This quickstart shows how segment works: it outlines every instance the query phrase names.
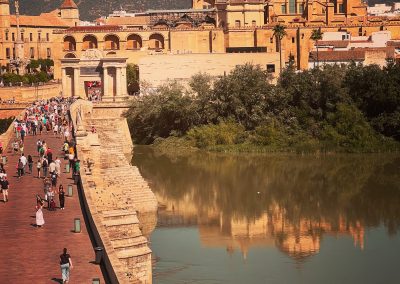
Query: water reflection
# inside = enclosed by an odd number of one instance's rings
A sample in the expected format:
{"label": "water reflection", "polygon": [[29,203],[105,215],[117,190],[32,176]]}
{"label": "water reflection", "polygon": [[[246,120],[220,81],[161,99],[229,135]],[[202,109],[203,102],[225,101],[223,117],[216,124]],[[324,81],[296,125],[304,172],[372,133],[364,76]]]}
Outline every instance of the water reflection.
{"label": "water reflection", "polygon": [[273,156],[247,155],[229,155],[198,153],[173,157],[155,154],[152,149],[138,147],[133,161],[139,168],[144,177],[149,180],[161,206],[158,219],[158,227],[187,226],[194,225],[198,226],[202,245],[212,247],[225,247],[228,255],[239,249],[245,259],[250,248],[261,246],[274,246],[297,261],[301,262],[318,253],[324,236],[351,236],[356,247],[362,250],[365,246],[365,232],[367,228],[384,225],[388,235],[396,235],[400,224],[400,157],[396,155],[335,155],[322,157],[277,155]]}

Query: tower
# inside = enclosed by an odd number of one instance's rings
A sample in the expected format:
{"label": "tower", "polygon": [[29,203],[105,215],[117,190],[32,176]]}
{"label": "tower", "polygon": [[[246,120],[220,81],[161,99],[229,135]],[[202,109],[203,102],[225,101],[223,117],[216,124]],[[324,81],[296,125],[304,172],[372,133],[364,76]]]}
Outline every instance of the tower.
{"label": "tower", "polygon": [[64,0],[64,1],[60,8],[61,15],[61,19],[68,23],[71,26],[77,26],[79,22],[79,11],[78,7],[73,0]]}

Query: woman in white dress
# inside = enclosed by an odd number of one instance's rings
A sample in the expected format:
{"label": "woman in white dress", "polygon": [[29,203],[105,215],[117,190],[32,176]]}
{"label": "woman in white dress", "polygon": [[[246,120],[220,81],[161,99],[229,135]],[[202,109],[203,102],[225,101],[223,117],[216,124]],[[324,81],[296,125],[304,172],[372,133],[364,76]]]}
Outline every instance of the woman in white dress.
{"label": "woman in white dress", "polygon": [[36,207],[36,224],[38,228],[41,228],[44,224],[45,223],[44,221],[42,207],[43,209],[43,204],[42,202],[38,202],[37,206]]}

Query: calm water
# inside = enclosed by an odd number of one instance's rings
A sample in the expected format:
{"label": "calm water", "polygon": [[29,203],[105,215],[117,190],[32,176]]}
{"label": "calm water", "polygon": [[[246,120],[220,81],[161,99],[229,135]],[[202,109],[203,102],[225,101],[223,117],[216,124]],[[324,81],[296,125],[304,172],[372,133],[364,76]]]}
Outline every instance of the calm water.
{"label": "calm water", "polygon": [[150,184],[160,203],[157,226],[150,237],[156,263],[153,271],[155,283],[362,283],[400,283],[400,155],[336,155],[321,157],[274,155],[229,155],[197,153],[179,157],[156,154],[150,148],[136,147],[133,161]]}

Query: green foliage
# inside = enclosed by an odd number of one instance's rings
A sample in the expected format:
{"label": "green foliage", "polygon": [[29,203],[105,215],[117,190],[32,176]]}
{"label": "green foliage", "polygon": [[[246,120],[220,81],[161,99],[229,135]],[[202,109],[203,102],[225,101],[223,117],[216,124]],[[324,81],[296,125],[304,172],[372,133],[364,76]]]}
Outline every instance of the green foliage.
{"label": "green foliage", "polygon": [[33,73],[29,73],[22,76],[14,73],[7,72],[0,76],[2,77],[3,82],[7,85],[10,83],[14,84],[19,83],[21,82],[25,84],[29,84],[41,82],[48,82],[50,79],[49,75],[45,72]]}
{"label": "green foliage", "polygon": [[197,117],[195,113],[194,103],[190,96],[185,95],[183,91],[183,87],[175,82],[160,87],[156,95],[147,96],[136,99],[127,114],[128,121],[133,139],[138,143],[152,143],[158,137],[165,138],[172,134],[177,135],[183,135],[192,126],[196,124]]}
{"label": "green foliage", "polygon": [[126,73],[127,71],[127,83],[128,93],[131,95],[139,91],[139,72],[138,65],[133,64],[129,64],[128,63]]}
{"label": "green foliage", "polygon": [[0,134],[2,134],[6,132],[11,124],[14,120],[14,118],[9,118],[5,119],[0,119]]}
{"label": "green foliage", "polygon": [[221,145],[229,145],[242,143],[246,138],[245,128],[241,125],[232,121],[227,122],[222,122],[216,125],[211,124],[195,127],[188,131],[187,136],[189,139],[193,140],[196,147],[201,148],[207,148],[212,146]]}
{"label": "green foliage", "polygon": [[[287,151],[304,152],[327,151],[362,152],[391,151],[399,149],[400,131],[400,66],[390,63],[384,70],[376,66],[342,65],[327,66],[297,73],[291,64],[282,73],[276,86],[270,84],[268,75],[258,66],[247,64],[237,67],[227,75],[214,79],[206,74],[196,74],[189,83],[191,89],[187,92],[175,82],[161,87],[154,95],[141,97],[135,101],[127,115],[135,143],[152,143],[156,138],[178,137],[176,141],[188,143],[199,148],[222,151],[235,149],[239,151],[262,149],[261,151]],[[167,140],[170,145],[173,140]]]}

